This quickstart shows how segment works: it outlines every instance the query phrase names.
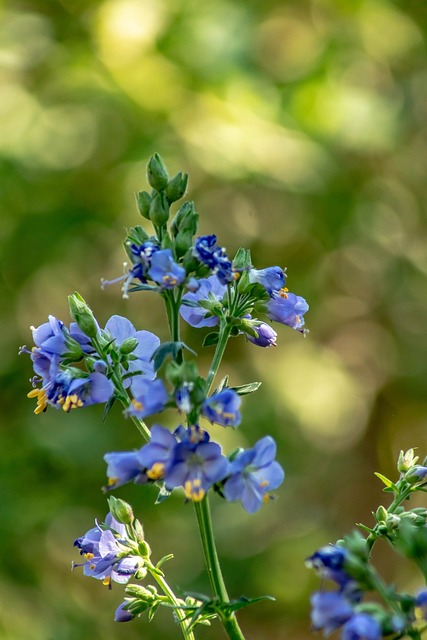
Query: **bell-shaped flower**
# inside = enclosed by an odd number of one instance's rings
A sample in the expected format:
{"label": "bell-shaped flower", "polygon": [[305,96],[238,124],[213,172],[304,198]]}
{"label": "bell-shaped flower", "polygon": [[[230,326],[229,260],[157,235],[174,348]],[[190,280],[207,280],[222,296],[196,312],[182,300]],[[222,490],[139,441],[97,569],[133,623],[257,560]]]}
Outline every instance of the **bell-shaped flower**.
{"label": "bell-shaped flower", "polygon": [[158,284],[159,284],[161,289],[172,289],[180,285],[184,282],[186,275],[185,269],[174,261],[171,249],[162,249],[153,254],[151,261],[151,265],[148,273],[151,279]]}
{"label": "bell-shaped flower", "polygon": [[240,424],[241,416],[239,409],[241,402],[241,397],[233,390],[227,388],[209,397],[203,402],[202,409],[202,415],[208,419],[211,423],[215,423],[225,427],[236,427]]}
{"label": "bell-shaped flower", "polygon": [[276,453],[276,444],[271,436],[266,436],[258,441],[253,448],[245,450],[237,454],[231,462],[230,475],[225,482],[223,489],[225,498],[230,501],[240,500],[244,509],[250,513],[256,512],[269,497],[269,491],[276,489],[284,480],[284,471],[278,462],[274,460]]}
{"label": "bell-shaped flower", "polygon": [[317,631],[322,630],[325,636],[327,636],[347,622],[353,614],[353,606],[343,594],[333,591],[321,591],[314,593],[311,597],[311,619],[313,630]]}
{"label": "bell-shaped flower", "polygon": [[319,573],[322,579],[326,579],[334,581],[341,589],[347,588],[350,583],[354,582],[353,578],[347,573],[346,566],[346,561],[348,556],[348,552],[345,548],[335,545],[327,545],[319,549],[311,556],[306,561],[306,565]]}
{"label": "bell-shaped flower", "polygon": [[151,380],[136,376],[131,385],[131,389],[133,396],[132,402],[125,414],[136,416],[141,419],[162,411],[170,398],[161,379]]}
{"label": "bell-shaped flower", "polygon": [[304,314],[308,311],[309,306],[303,297],[294,294],[283,290],[278,292],[273,292],[271,298],[266,305],[266,313],[270,320],[279,322],[300,331],[304,324]]}
{"label": "bell-shaped flower", "polygon": [[106,489],[111,490],[133,480],[137,484],[146,484],[148,481],[144,466],[141,462],[138,451],[132,451],[128,452],[112,452],[104,455],[104,459],[107,464],[107,471],[108,485]]}
{"label": "bell-shaped flower", "polygon": [[276,340],[277,336],[277,333],[271,326],[264,322],[245,320],[243,322],[251,323],[250,328],[247,332],[242,321],[241,327],[248,341],[258,346],[265,348],[272,346],[277,346]]}
{"label": "bell-shaped flower", "polygon": [[177,444],[177,439],[169,430],[159,425],[154,425],[151,429],[151,439],[149,443],[141,448],[138,453],[139,460],[146,470],[147,477],[151,480],[156,480],[163,479],[165,474],[173,463],[174,455]]}
{"label": "bell-shaped flower", "polygon": [[[183,296],[180,310],[180,314],[187,323],[194,327],[211,327],[216,326],[219,322],[218,316],[212,314],[213,307],[222,307],[222,301],[227,291],[227,287],[219,282],[217,276],[210,276],[206,278],[199,279],[199,286],[197,290],[193,292],[189,292]],[[186,302],[190,303],[188,306]]]}
{"label": "bell-shaped flower", "polygon": [[277,266],[276,266],[258,270],[253,268],[249,270],[249,282],[261,284],[271,295],[273,291],[278,291],[285,286],[286,276],[284,270]]}
{"label": "bell-shaped flower", "polygon": [[361,612],[360,613],[356,613],[347,621],[343,627],[341,635],[342,640],[380,640],[383,636],[381,625],[377,619],[367,613]]}

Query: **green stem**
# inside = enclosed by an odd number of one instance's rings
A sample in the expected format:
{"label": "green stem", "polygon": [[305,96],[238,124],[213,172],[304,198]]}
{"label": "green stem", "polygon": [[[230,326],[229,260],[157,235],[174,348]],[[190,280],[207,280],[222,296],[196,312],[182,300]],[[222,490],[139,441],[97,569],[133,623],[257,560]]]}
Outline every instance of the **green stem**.
{"label": "green stem", "polygon": [[229,339],[231,332],[232,326],[224,321],[221,321],[220,327],[219,338],[216,348],[208,375],[207,380],[207,393],[209,393],[219,367]]}
{"label": "green stem", "polygon": [[148,568],[150,574],[160,587],[165,595],[166,595],[170,603],[174,608],[183,636],[187,640],[196,640],[193,632],[189,627],[188,621],[186,619],[185,612],[180,607],[180,603],[179,601],[161,573],[156,570],[151,571],[149,566]]}
{"label": "green stem", "polygon": [[[204,556],[210,582],[212,590],[220,605],[228,603],[229,599],[222,573],[219,561],[214,537],[208,495],[202,501],[194,503],[201,539]],[[227,615],[223,613],[221,616],[221,620],[230,640],[245,640],[236,618],[234,612]]]}

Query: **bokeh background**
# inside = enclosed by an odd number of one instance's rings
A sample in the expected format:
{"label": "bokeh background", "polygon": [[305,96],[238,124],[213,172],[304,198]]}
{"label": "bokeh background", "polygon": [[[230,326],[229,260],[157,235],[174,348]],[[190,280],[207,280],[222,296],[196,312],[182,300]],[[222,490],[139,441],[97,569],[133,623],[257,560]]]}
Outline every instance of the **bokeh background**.
{"label": "bokeh background", "polygon": [[[0,275],[1,361],[0,637],[6,640],[172,639],[180,636],[166,611],[148,626],[146,619],[119,626],[111,618],[124,593],[118,584],[110,591],[69,568],[78,557],[71,543],[106,513],[104,452],[141,446],[136,432],[116,410],[103,425],[99,406],[67,415],[52,410],[35,417],[33,401],[25,399],[32,373],[28,358],[17,355],[19,345],[31,343],[29,326],[42,324],[50,313],[68,322],[66,296],[77,289],[90,303],[102,325],[112,313],[127,314],[138,328],[153,330],[166,339],[161,306],[148,294],[121,300],[119,286],[100,291],[100,279],[121,275],[124,253],[121,244],[127,227],[141,222],[134,203],[134,192],[146,187],[145,162],[155,150],[163,156],[172,173],[182,169],[190,174],[189,198],[196,202],[202,233],[216,233],[231,255],[241,245],[251,248],[255,266],[287,265],[289,288],[309,300],[308,338],[281,326],[277,349],[263,350],[235,339],[224,366],[234,384],[262,379],[262,390],[244,401],[244,422],[237,432],[214,431],[227,450],[236,444],[250,445],[267,432],[275,436],[287,478],[276,501],[251,517],[237,505],[213,501],[217,539],[231,596],[275,594],[277,602],[257,604],[240,615],[241,624],[250,639],[311,639],[308,598],[318,582],[304,566],[304,559],[319,546],[335,540],[359,522],[371,523],[371,512],[384,498],[373,471],[392,475],[398,451],[417,445],[422,458],[427,451],[427,225],[426,220],[427,100],[426,3],[415,0],[91,0],[13,1],[0,3]],[[167,576],[182,589],[208,591],[192,509],[177,496],[154,508],[154,492],[130,486],[115,493],[134,503],[156,558],[172,551]],[[409,591],[421,585],[421,576],[411,567],[393,561],[381,547],[375,556],[386,577]],[[185,339],[200,353],[202,371],[213,352],[201,349],[202,332],[186,330]],[[201,639],[223,638],[220,627],[198,631]]]}

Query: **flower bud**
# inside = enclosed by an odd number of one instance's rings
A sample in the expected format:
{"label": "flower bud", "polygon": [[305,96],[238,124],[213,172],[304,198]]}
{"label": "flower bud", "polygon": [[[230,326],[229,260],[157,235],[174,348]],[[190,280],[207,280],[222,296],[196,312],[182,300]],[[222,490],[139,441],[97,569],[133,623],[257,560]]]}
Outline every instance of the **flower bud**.
{"label": "flower bud", "polygon": [[99,330],[98,324],[91,310],[81,295],[76,291],[73,295],[68,296],[69,310],[71,318],[76,322],[78,326],[86,336],[93,338],[98,334]]}
{"label": "flower bud", "polygon": [[140,541],[138,545],[138,549],[140,556],[147,559],[151,556],[151,551],[150,547],[146,541]]}
{"label": "flower bud", "polygon": [[169,205],[166,196],[164,192],[159,192],[161,193],[156,193],[152,199],[149,210],[149,218],[155,226],[160,227],[164,225],[168,221],[169,215]]}
{"label": "flower bud", "polygon": [[377,510],[375,516],[376,519],[378,523],[382,522],[386,522],[388,514],[386,508],[381,505],[380,505]]}
{"label": "flower bud", "polygon": [[169,203],[173,203],[183,197],[186,191],[187,187],[188,178],[188,174],[184,173],[180,171],[171,179],[169,181],[166,188],[166,195]]}
{"label": "flower bud", "polygon": [[149,219],[149,211],[152,198],[148,192],[144,191],[141,191],[135,194],[136,200],[137,205],[139,213],[145,218]]}
{"label": "flower bud", "polygon": [[410,449],[405,452],[401,450],[399,454],[397,466],[397,470],[402,473],[407,471],[414,465],[415,465],[418,460],[418,456],[414,456],[414,449]]}
{"label": "flower bud", "polygon": [[427,483],[427,467],[419,465],[414,465],[405,473],[404,478],[409,484],[414,485],[419,485]]}
{"label": "flower bud", "polygon": [[139,342],[137,338],[130,337],[130,338],[125,339],[121,345],[120,346],[120,353],[124,355],[127,355],[133,352],[137,346],[138,346]]}
{"label": "flower bud", "polygon": [[115,519],[119,522],[123,524],[128,525],[132,524],[134,520],[134,516],[132,508],[128,503],[121,499],[117,499],[113,496],[109,496],[108,502],[111,513]]}
{"label": "flower bud", "polygon": [[135,520],[133,524],[134,529],[137,540],[140,542],[144,541],[144,533],[142,525],[139,520]]}
{"label": "flower bud", "polygon": [[150,159],[147,166],[147,175],[148,181],[151,187],[157,191],[163,191],[167,187],[169,180],[169,176],[166,168],[159,154],[155,153]]}

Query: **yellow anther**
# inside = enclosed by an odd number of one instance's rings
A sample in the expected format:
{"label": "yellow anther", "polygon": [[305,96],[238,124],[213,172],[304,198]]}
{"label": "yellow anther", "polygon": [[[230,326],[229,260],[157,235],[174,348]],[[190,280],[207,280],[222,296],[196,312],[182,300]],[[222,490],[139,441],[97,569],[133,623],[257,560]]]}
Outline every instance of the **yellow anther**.
{"label": "yellow anther", "polygon": [[92,559],[94,556],[94,554],[90,552],[86,552],[88,553],[85,553],[85,557],[88,561]]}
{"label": "yellow anther", "polygon": [[38,389],[32,389],[27,395],[28,398],[31,398],[38,397],[42,390]]}
{"label": "yellow anther", "polygon": [[280,289],[279,294],[281,297],[286,299],[288,298],[287,293],[289,291],[288,288],[284,287],[285,288]]}
{"label": "yellow anther", "polygon": [[27,395],[28,398],[37,398],[37,404],[36,408],[33,412],[37,415],[46,410],[48,404],[47,397],[46,393],[44,389],[32,389]]}
{"label": "yellow anther", "polygon": [[138,411],[142,410],[144,406],[142,402],[135,400],[137,399],[132,399],[132,404],[137,411]]}
{"label": "yellow anther", "polygon": [[266,480],[264,480],[260,482],[260,487],[263,488],[267,487],[269,484],[270,483]]}
{"label": "yellow anther", "polygon": [[153,464],[151,468],[147,471],[147,476],[148,478],[153,480],[157,480],[163,477],[164,473],[164,469],[165,467],[164,463],[163,463],[158,462]]}
{"label": "yellow anther", "polygon": [[190,480],[185,481],[184,490],[186,498],[191,500],[195,502],[200,502],[204,497],[206,492],[201,486],[201,479],[196,479],[192,481]]}
{"label": "yellow anther", "polygon": [[79,397],[77,394],[74,394],[70,396],[65,397],[67,398],[61,402],[61,400],[58,400],[59,404],[63,404],[63,410],[68,413],[71,409],[75,409],[83,406],[83,402]]}
{"label": "yellow anther", "polygon": [[118,478],[116,477],[110,477],[112,478],[108,478],[108,486],[112,486],[116,484],[118,480]]}
{"label": "yellow anther", "polygon": [[109,587],[111,586],[111,579],[112,578],[108,577],[103,580],[102,584]]}

